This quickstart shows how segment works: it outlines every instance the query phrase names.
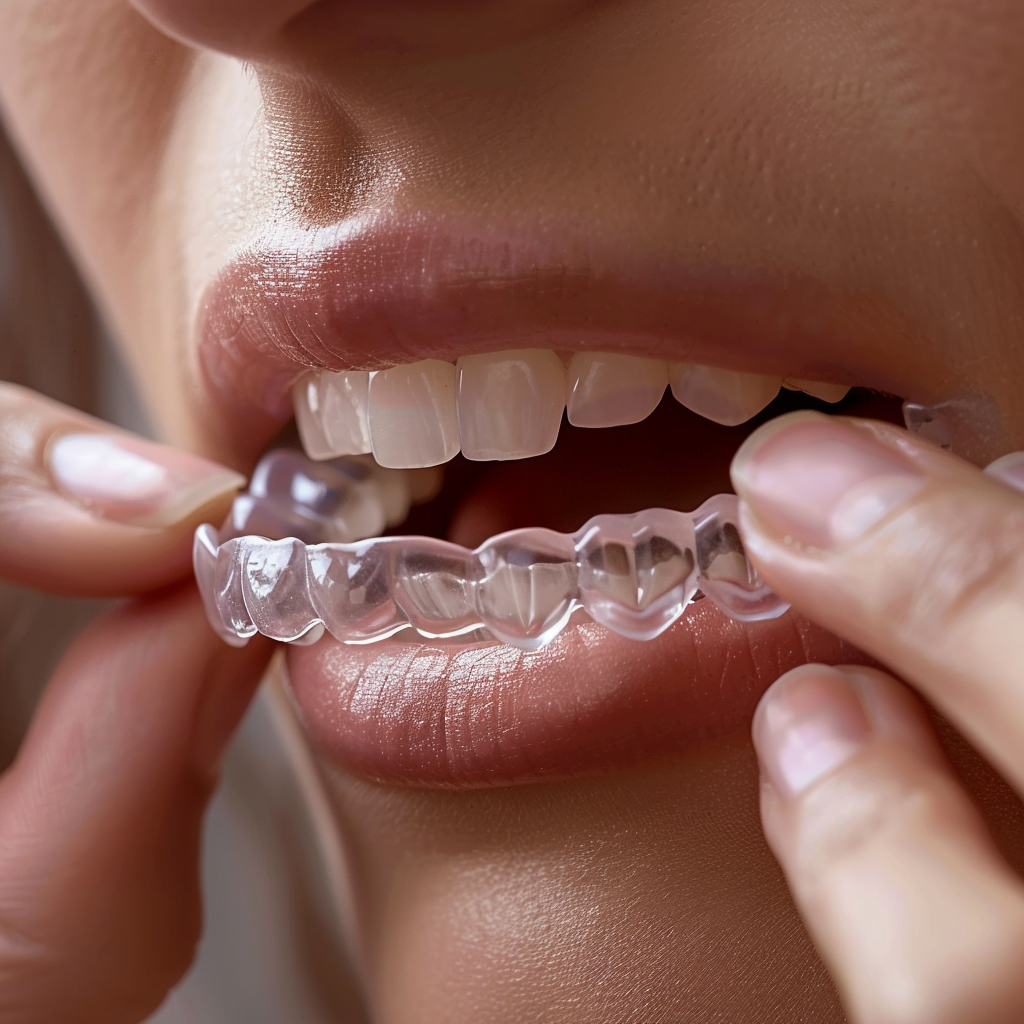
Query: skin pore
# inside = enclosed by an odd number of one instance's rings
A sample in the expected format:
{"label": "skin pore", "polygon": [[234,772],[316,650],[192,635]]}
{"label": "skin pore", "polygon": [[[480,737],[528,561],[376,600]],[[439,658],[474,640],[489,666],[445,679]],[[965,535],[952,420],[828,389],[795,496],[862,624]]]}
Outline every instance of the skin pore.
{"label": "skin pore", "polygon": [[[841,369],[855,382],[884,387],[910,380],[926,399],[967,391],[991,397],[1016,448],[1024,443],[1024,407],[1015,399],[1024,361],[1018,338],[1024,310],[1024,124],[1024,11],[1013,0],[873,3],[682,3],[677,0],[439,4],[426,17],[405,4],[273,4],[142,3],[5,0],[0,9],[0,99],[6,124],[116,333],[165,438],[247,470],[282,422],[268,405],[229,414],[209,397],[196,347],[196,321],[205,290],[236,247],[360,215],[565,226],[645,267],[681,263],[770,273],[839,295],[850,312],[848,348],[803,354],[808,372]],[[355,929],[369,1001],[381,1021],[778,1021],[843,1019],[830,983],[804,933],[758,823],[756,766],[746,730],[626,769],[568,782],[457,793],[380,786],[323,763],[351,874]],[[957,760],[1009,859],[1021,868],[1024,826],[1016,800],[961,742],[951,739]],[[749,348],[770,372],[774,357]],[[766,666],[764,686],[785,666]]]}

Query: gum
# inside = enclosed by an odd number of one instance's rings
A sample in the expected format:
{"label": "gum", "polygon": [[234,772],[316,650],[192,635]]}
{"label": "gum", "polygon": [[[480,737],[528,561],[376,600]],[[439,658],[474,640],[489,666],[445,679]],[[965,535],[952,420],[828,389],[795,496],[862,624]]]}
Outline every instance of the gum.
{"label": "gum", "polygon": [[[642,641],[654,639],[677,621],[701,593],[738,621],[757,621],[782,615],[789,607],[768,589],[745,557],[738,529],[738,499],[733,495],[715,495],[692,514],[655,508],[631,515],[597,515],[572,536],[538,528],[517,530],[495,536],[475,550],[425,537],[378,537],[341,542],[328,539],[378,525],[366,507],[381,505],[372,491],[373,473],[362,464],[314,463],[295,452],[273,452],[259,464],[249,493],[241,496],[220,531],[206,523],[195,532],[194,569],[211,625],[226,642],[240,647],[257,633],[288,643],[315,643],[326,631],[347,644],[371,643],[407,630],[425,639],[490,638],[530,651],[546,646],[582,613],[620,635]],[[257,527],[286,534],[281,540],[253,534]]]}

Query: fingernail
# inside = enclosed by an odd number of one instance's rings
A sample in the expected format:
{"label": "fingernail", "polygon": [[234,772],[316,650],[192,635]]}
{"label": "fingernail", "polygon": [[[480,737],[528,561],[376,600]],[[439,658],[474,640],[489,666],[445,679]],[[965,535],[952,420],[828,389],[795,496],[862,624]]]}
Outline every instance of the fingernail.
{"label": "fingernail", "polygon": [[1012,452],[994,461],[985,468],[984,472],[1000,480],[1011,488],[1020,492],[1024,492],[1024,452]]}
{"label": "fingernail", "polygon": [[924,484],[924,476],[916,467],[865,430],[819,413],[804,412],[781,417],[754,432],[736,453],[731,470],[736,491],[753,512],[758,521],[783,537],[824,549],[836,548],[861,536],[913,496]]}
{"label": "fingernail", "polygon": [[764,773],[779,793],[789,800],[794,798],[854,756],[871,735],[871,728],[851,675],[824,665],[807,665],[783,675],[766,693],[754,715],[753,740]]}
{"label": "fingernail", "polygon": [[157,528],[169,526],[181,521],[218,499],[239,489],[246,481],[241,475],[200,457],[130,436],[92,432],[59,434],[50,440],[45,457],[56,488],[95,516],[131,525]]}

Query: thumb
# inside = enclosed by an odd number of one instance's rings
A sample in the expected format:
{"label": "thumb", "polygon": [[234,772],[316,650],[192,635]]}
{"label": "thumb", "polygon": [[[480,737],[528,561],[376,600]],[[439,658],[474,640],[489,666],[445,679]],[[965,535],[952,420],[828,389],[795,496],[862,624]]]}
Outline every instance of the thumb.
{"label": "thumb", "polygon": [[238,651],[225,647],[210,632],[193,586],[118,609],[85,632],[65,657],[47,691],[16,762],[0,782],[0,1020],[38,1024],[141,1021],[153,1010],[189,966],[200,930],[199,847],[203,815],[212,792],[221,753],[251,697],[269,655],[270,645],[259,643]]}

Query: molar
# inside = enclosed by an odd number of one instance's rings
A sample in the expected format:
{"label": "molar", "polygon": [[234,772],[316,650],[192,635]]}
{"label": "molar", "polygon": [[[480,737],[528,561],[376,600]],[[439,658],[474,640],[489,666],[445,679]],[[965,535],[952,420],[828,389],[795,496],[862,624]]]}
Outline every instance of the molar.
{"label": "molar", "polygon": [[676,363],[669,366],[669,379],[672,392],[677,401],[692,411],[714,422],[727,426],[734,426],[744,423],[766,407],[778,394],[782,381],[780,377],[746,373],[698,364]]}
{"label": "molar", "polygon": [[321,460],[343,456],[369,453],[371,449],[367,412],[369,381],[370,373],[363,371],[349,371],[336,373],[327,371],[311,371],[299,379],[293,387],[293,403],[298,431],[306,454],[312,459]]}
{"label": "molar", "polygon": [[398,366],[369,375],[368,422],[373,456],[382,467],[409,468],[434,466],[451,460],[459,452],[459,430],[456,413],[456,368],[450,363],[432,359]]}
{"label": "molar", "polygon": [[640,422],[653,412],[659,404],[668,382],[668,365],[664,362],[645,358],[614,353],[577,353],[572,356],[567,373],[567,416],[570,423],[579,427],[609,427]]}
{"label": "molar", "polygon": [[474,461],[519,459],[543,454],[551,450],[556,442],[565,403],[565,372],[561,361],[551,350],[525,349],[464,357],[458,359],[458,424],[463,456]]}

